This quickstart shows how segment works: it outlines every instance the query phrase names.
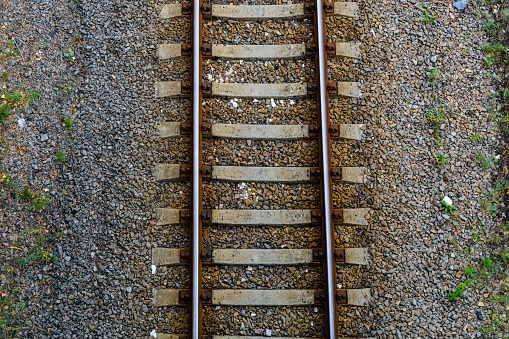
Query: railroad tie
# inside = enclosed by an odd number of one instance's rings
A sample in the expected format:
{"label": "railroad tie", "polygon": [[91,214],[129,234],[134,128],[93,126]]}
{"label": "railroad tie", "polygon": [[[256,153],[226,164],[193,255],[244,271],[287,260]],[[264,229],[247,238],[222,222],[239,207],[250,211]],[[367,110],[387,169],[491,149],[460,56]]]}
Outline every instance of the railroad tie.
{"label": "railroad tie", "polygon": [[[273,45],[231,45],[213,44],[202,46],[201,52],[203,57],[208,57],[226,59],[257,60],[294,59],[300,59],[308,57],[310,51],[313,47],[311,45],[301,44]],[[159,44],[157,47],[156,56],[161,60],[184,57],[190,57],[191,47],[189,44],[182,44]],[[328,44],[328,55],[332,55],[340,57],[359,59],[361,54],[360,51],[360,44],[355,42],[340,42],[332,44]]]}
{"label": "railroad tie", "polygon": [[[233,265],[237,266],[254,265],[274,266],[285,265],[320,264],[323,257],[323,252],[319,249],[219,249],[206,249],[201,252],[202,259],[204,264]],[[155,247],[152,250],[152,263],[157,266],[168,266],[189,264],[189,249]],[[366,248],[337,248],[335,251],[335,259],[337,264],[356,265],[368,265],[368,253]]]}
{"label": "railroad tie", "polygon": [[[321,219],[321,212],[318,210],[299,210],[295,209],[283,210],[250,210],[244,209],[240,210],[228,209],[213,209],[211,210],[204,210],[202,217],[203,222],[218,225],[233,225],[256,226],[270,225],[274,226],[305,225],[319,223]],[[354,208],[352,209],[334,209],[333,213],[336,224],[364,226],[368,226],[369,215],[372,209],[366,208]],[[162,208],[156,209],[157,219],[156,224],[159,226],[184,224],[189,222],[189,210],[185,210]]]}
{"label": "railroad tie", "polygon": [[[314,11],[313,6],[306,6],[303,4],[279,5],[225,5],[213,4],[201,9],[204,14],[212,17],[236,20],[260,20],[283,19],[294,19],[313,15]],[[331,2],[325,3],[327,7],[326,16],[341,16],[357,20],[359,11],[358,4],[354,2]],[[161,8],[159,19],[164,20],[185,16],[190,14],[189,6],[178,4],[164,4]]]}
{"label": "railroad tie", "polygon": [[[261,290],[222,289],[206,290],[201,297],[205,302],[204,303],[212,305],[237,306],[306,306],[323,304],[323,300],[321,296],[322,290],[305,289]],[[159,289],[155,290],[154,306],[158,307],[181,306],[187,306],[188,300],[189,290],[183,289]],[[336,296],[340,304],[346,306],[368,306],[370,301],[370,288],[363,289],[339,289]]]}
{"label": "railroad tie", "polygon": [[[250,99],[270,98],[277,99],[283,99],[304,98],[315,94],[316,86],[302,83],[262,83],[210,83],[208,84],[202,84],[203,95],[229,98]],[[155,98],[178,97],[184,97],[189,96],[191,86],[188,83],[177,81],[160,81],[155,84]],[[336,96],[340,97],[357,98],[361,97],[361,84],[357,82],[330,82],[328,86],[329,94],[332,97]]]}
{"label": "railroad tie", "polygon": [[[202,130],[208,131],[203,136],[207,136],[221,138],[260,140],[295,140],[314,137],[316,126],[306,125],[307,124],[297,125],[267,125],[245,124],[211,124],[210,126],[202,125]],[[362,140],[363,134],[364,124],[340,124],[340,125],[330,125],[331,134],[331,138],[339,138],[353,140]],[[166,138],[184,136],[190,134],[190,124],[177,122],[163,122],[158,125],[158,136],[161,138]]]}

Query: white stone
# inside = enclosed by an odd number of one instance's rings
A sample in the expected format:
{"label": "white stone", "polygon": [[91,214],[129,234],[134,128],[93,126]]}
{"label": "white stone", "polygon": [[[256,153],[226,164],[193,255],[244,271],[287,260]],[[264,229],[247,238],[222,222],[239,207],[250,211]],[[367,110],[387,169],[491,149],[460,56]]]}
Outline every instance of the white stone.
{"label": "white stone", "polygon": [[444,198],[442,200],[446,205],[451,206],[452,206],[453,202],[452,202],[451,198],[447,197],[449,196],[444,196]]}

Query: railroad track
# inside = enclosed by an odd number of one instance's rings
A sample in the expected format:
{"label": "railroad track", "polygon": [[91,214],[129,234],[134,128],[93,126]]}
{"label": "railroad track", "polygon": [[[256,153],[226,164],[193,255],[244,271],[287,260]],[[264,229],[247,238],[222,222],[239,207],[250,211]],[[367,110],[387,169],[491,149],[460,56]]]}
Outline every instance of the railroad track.
{"label": "railroad track", "polygon": [[[333,229],[341,225],[367,226],[368,209],[335,209],[332,199],[332,181],[353,184],[364,184],[364,167],[331,167],[331,138],[362,140],[362,124],[330,124],[329,97],[355,98],[360,96],[360,83],[328,80],[327,57],[360,58],[359,44],[355,42],[327,43],[325,17],[329,15],[357,19],[358,5],[351,2],[322,2],[282,5],[222,5],[193,0],[192,4],[166,4],[161,7],[160,20],[167,20],[187,16],[191,16],[192,36],[190,44],[159,44],[156,55],[161,60],[185,57],[191,58],[191,81],[160,81],[155,84],[155,98],[190,97],[190,122],[162,122],[158,131],[161,138],[189,136],[191,151],[190,164],[156,164],[154,174],[156,181],[190,180],[191,189],[190,208],[185,210],[161,208],[157,211],[157,225],[167,227],[179,224],[190,225],[190,248],[153,248],[152,259],[154,265],[190,265],[190,286],[185,289],[156,289],[154,300],[155,307],[189,307],[188,337],[195,339],[205,336],[219,338],[242,338],[207,332],[203,329],[204,308],[211,306],[279,307],[316,306],[323,307],[323,321],[327,338],[338,338],[338,306],[367,306],[370,298],[370,289],[342,289],[337,286],[336,265],[367,265],[367,252],[366,248],[336,248]],[[316,139],[318,144],[317,167],[210,166],[202,164],[202,145],[205,138],[288,141]],[[316,183],[320,188],[320,209],[204,209],[202,199],[204,181],[235,183]],[[207,97],[263,100],[303,98],[316,101],[317,121],[313,124],[286,125],[276,124],[232,124],[210,123],[202,117],[203,99]],[[280,266],[322,265],[323,286],[315,289],[204,289],[202,273],[205,265],[242,266],[255,265]],[[294,20],[303,18],[314,20],[313,43],[274,45],[231,45],[203,43],[203,20]],[[312,58],[315,62],[315,83],[224,83],[203,81],[203,58],[243,60],[278,60]],[[210,227],[301,227],[321,225],[321,248],[203,248],[203,225]],[[152,334],[160,338],[178,338],[182,333],[160,333],[155,330]],[[236,328],[229,333],[238,333]]]}

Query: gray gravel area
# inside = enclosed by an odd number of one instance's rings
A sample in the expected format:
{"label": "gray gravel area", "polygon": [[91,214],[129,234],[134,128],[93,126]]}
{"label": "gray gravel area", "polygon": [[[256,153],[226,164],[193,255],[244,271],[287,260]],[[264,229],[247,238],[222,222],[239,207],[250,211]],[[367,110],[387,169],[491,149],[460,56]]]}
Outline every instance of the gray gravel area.
{"label": "gray gravel area", "polygon": [[[356,189],[349,193],[337,189],[335,196],[348,203],[350,193],[365,197],[367,205],[373,209],[370,225],[361,238],[357,229],[342,229],[342,242],[352,247],[364,242],[370,249],[371,265],[356,276],[354,286],[371,286],[373,299],[368,309],[340,309],[346,325],[340,328],[343,335],[368,335],[380,338],[466,338],[482,336],[480,330],[486,315],[482,306],[482,290],[470,289],[456,302],[449,301],[449,296],[463,279],[464,266],[474,264],[482,258],[482,253],[473,253],[467,258],[459,252],[471,246],[482,222],[490,223],[491,217],[482,211],[479,203],[490,182],[490,172],[474,159],[479,150],[491,158],[498,141],[495,137],[495,125],[489,118],[490,92],[493,88],[492,80],[483,69],[481,47],[485,42],[482,19],[475,16],[472,5],[460,13],[453,9],[448,2],[426,2],[435,15],[436,23],[425,25],[420,18],[422,11],[417,1],[361,2],[361,19],[350,26],[344,26],[342,19],[327,23],[333,32],[350,31],[344,36],[362,43],[362,58],[356,62],[336,60],[330,69],[330,78],[362,82],[364,96],[349,103],[334,102],[335,122],[367,123],[366,137],[360,144],[361,164],[368,168],[368,182],[362,192]],[[444,146],[437,146],[432,124],[424,117],[442,99],[446,118],[440,129]],[[432,202],[447,196],[452,197],[458,213],[455,221]],[[449,157],[449,164],[442,168],[435,167],[435,159],[437,152]],[[428,75],[434,67],[441,72],[440,80],[433,87]],[[341,159],[347,147],[338,145],[335,159]],[[471,139],[477,132],[485,140],[474,144]],[[340,32],[330,38],[343,38]]]}

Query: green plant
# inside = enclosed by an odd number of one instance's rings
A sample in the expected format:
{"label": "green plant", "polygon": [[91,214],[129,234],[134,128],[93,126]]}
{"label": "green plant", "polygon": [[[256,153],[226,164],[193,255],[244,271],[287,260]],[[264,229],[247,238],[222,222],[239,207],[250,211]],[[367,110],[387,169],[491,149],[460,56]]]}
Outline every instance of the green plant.
{"label": "green plant", "polygon": [[36,195],[32,192],[30,190],[30,186],[28,185],[26,185],[23,190],[20,194],[21,197],[26,200],[32,200]]}
{"label": "green plant", "polygon": [[465,268],[464,275],[468,278],[463,282],[461,282],[455,290],[454,293],[449,293],[449,300],[452,301],[456,301],[458,297],[464,294],[464,290],[471,285],[472,285],[476,278],[475,277],[474,269],[468,266]]}
{"label": "green plant", "polygon": [[73,43],[74,46],[77,46],[81,44],[82,42],[82,41],[80,37],[79,33],[77,33],[75,39]]}
{"label": "green plant", "polygon": [[483,58],[483,66],[486,68],[490,68],[496,61],[496,57],[493,55],[489,55]]}
{"label": "green plant", "polygon": [[436,85],[437,80],[440,79],[441,75],[441,73],[438,69],[434,68],[433,68],[428,75],[429,80],[430,78],[431,83],[433,86]]}
{"label": "green plant", "polygon": [[429,112],[425,115],[428,120],[433,123],[437,125],[442,125],[445,121],[445,116],[443,108],[437,109],[436,107],[432,106]]}
{"label": "green plant", "polygon": [[485,74],[486,76],[491,77],[492,77],[495,82],[499,81],[500,79],[500,77],[495,73],[491,73],[489,72]]}
{"label": "green plant", "polygon": [[440,153],[437,153],[436,156],[435,161],[436,167],[440,168],[445,166],[448,162],[448,158],[444,155]]}
{"label": "green plant", "polygon": [[509,88],[505,88],[501,90],[502,96],[505,99],[509,98]]}
{"label": "green plant", "polygon": [[488,317],[488,321],[484,323],[481,329],[481,333],[492,336],[495,335],[499,338],[507,338],[507,336],[503,337],[498,337],[499,334],[503,333],[508,326],[508,321],[509,323],[508,317],[504,314],[500,314],[496,312],[496,311],[492,309],[488,309],[487,312]]}
{"label": "green plant", "polygon": [[16,45],[15,41],[13,40],[8,40],[7,42],[8,46],[6,54],[10,57],[16,57],[20,55],[21,54],[19,50]]}
{"label": "green plant", "polygon": [[56,154],[57,161],[62,164],[66,163],[65,162],[66,157],[68,153],[68,149],[66,148],[62,148],[64,149],[59,150]]}
{"label": "green plant", "polygon": [[74,91],[77,87],[77,86],[73,81],[69,81],[63,85],[59,85],[60,91],[59,89],[58,94],[62,94],[66,95],[69,94]]}
{"label": "green plant", "polygon": [[474,278],[474,268],[472,268],[468,266],[466,266],[465,269],[464,275],[468,277],[466,278],[472,279],[470,278]]}
{"label": "green plant", "polygon": [[497,62],[502,54],[507,54],[509,51],[508,47],[501,44],[501,43],[497,42],[490,45],[483,45],[482,50],[487,54],[485,57],[483,61],[484,66],[488,69],[492,65]]}
{"label": "green plant", "polygon": [[75,58],[73,54],[72,50],[69,50],[68,55],[67,53],[67,57],[70,62],[74,62],[75,60]]}
{"label": "green plant", "polygon": [[30,210],[34,212],[39,212],[45,210],[51,201],[52,200],[48,197],[44,195],[38,197],[34,197],[30,206],[29,209]]}
{"label": "green plant", "polygon": [[40,100],[40,94],[39,90],[34,89],[30,89],[27,93],[28,100],[28,104],[37,104]]}
{"label": "green plant", "polygon": [[496,160],[485,156],[482,152],[478,151],[475,155],[475,159],[484,167],[482,168],[488,169],[493,164],[497,162]]}
{"label": "green plant", "polygon": [[8,187],[12,187],[14,184],[12,177],[12,175],[7,173],[1,173],[0,176],[0,184],[1,184]]}
{"label": "green plant", "polygon": [[[25,304],[20,302],[16,302],[6,293],[2,293],[3,296],[0,300],[0,334],[3,334],[2,338],[16,338],[18,334],[21,329],[28,321],[28,316],[24,313]],[[18,294],[18,292],[16,291],[13,293]]]}
{"label": "green plant", "polygon": [[5,122],[7,120],[8,116],[12,111],[12,109],[10,105],[6,104],[2,104],[0,107],[0,120],[1,122]]}
{"label": "green plant", "polygon": [[451,213],[449,214],[453,214],[456,209],[457,211],[457,207],[447,204],[444,200],[440,201],[441,203],[444,207],[445,211]]}
{"label": "green plant", "polygon": [[16,258],[16,261],[19,266],[29,266],[35,263],[41,261],[47,263],[57,262],[56,257],[48,252],[42,247],[35,246],[29,251],[29,255],[25,257],[20,256]]}
{"label": "green plant", "polygon": [[505,46],[498,42],[497,42],[490,45],[484,45],[482,48],[483,51],[497,56],[503,53],[509,53],[509,48],[506,46]]}
{"label": "green plant", "polygon": [[471,135],[470,134],[469,139],[472,143],[476,143],[482,141],[483,139],[486,140],[487,138],[487,136],[486,135],[482,135],[478,133],[474,134],[476,135]]}
{"label": "green plant", "polygon": [[464,289],[468,287],[469,286],[465,283],[463,282],[458,285],[459,286],[455,289],[454,293],[449,293],[449,300],[454,301],[456,301],[458,297],[464,294]]}
{"label": "green plant", "polygon": [[3,94],[4,103],[0,107],[0,121],[5,123],[10,113],[15,109],[22,110],[31,104],[37,103],[39,100],[39,90],[31,89],[26,92],[18,90],[9,90],[4,93]]}
{"label": "green plant", "polygon": [[23,92],[17,91],[11,91],[13,92],[9,92],[4,95],[4,100],[5,100],[7,104],[12,106],[20,104],[24,100],[25,96]]}
{"label": "green plant", "polygon": [[39,100],[39,95],[40,97],[39,90],[31,89],[25,92],[19,90],[15,90],[7,91],[4,95],[4,99],[6,103],[3,105],[8,105],[8,107],[12,109],[18,107],[22,109],[31,104],[37,103]]}
{"label": "green plant", "polygon": [[497,32],[499,28],[499,24],[498,23],[493,17],[490,17],[486,20],[485,25],[485,29],[488,34],[492,35],[496,35]]}
{"label": "green plant", "polygon": [[56,257],[50,253],[47,249],[49,246],[49,244],[58,238],[61,238],[61,233],[57,233],[57,234],[47,237],[42,236],[36,245],[33,246],[28,252],[26,256],[21,255],[16,258],[16,261],[19,266],[29,266],[35,263],[41,262],[48,263],[53,263],[57,261]]}
{"label": "green plant", "polygon": [[500,255],[501,258],[504,264],[504,265],[508,266],[509,264],[509,249],[505,249],[507,250],[501,252]]}
{"label": "green plant", "polygon": [[436,22],[433,11],[428,9],[428,7],[425,3],[424,0],[421,5],[421,7],[423,10],[421,13],[421,19],[425,24],[432,23]]}
{"label": "green plant", "polygon": [[506,191],[509,186],[509,182],[505,180],[501,180],[496,183],[493,189],[483,193],[483,199],[480,203],[482,208],[487,212],[495,216],[496,209],[498,205],[502,202],[505,195]]}
{"label": "green plant", "polygon": [[438,131],[438,128],[435,128],[434,140],[436,145],[439,147],[442,147],[444,144],[443,140],[445,139],[441,136],[439,129]]}
{"label": "green plant", "polygon": [[7,71],[6,73],[5,71],[1,73],[3,74],[1,75],[5,82],[6,80],[7,82],[8,76]]}
{"label": "green plant", "polygon": [[[30,313],[25,310],[24,298],[29,303],[37,305],[39,299],[27,299],[23,292],[25,288],[25,279],[26,275],[23,271],[31,265],[38,264],[50,264],[57,261],[50,246],[56,241],[61,239],[63,233],[59,232],[48,236],[49,231],[41,226],[35,229],[21,230],[18,239],[27,244],[32,244],[29,249],[16,256],[11,260],[4,260],[0,261],[0,338],[4,339],[11,338],[28,338],[27,333],[20,334],[21,329],[31,326],[30,319]],[[9,248],[21,249],[15,242]],[[32,223],[37,221],[33,219]]]}
{"label": "green plant", "polygon": [[64,125],[67,129],[71,131],[73,128],[73,119],[70,117],[66,119],[63,118],[65,117],[62,117]]}

